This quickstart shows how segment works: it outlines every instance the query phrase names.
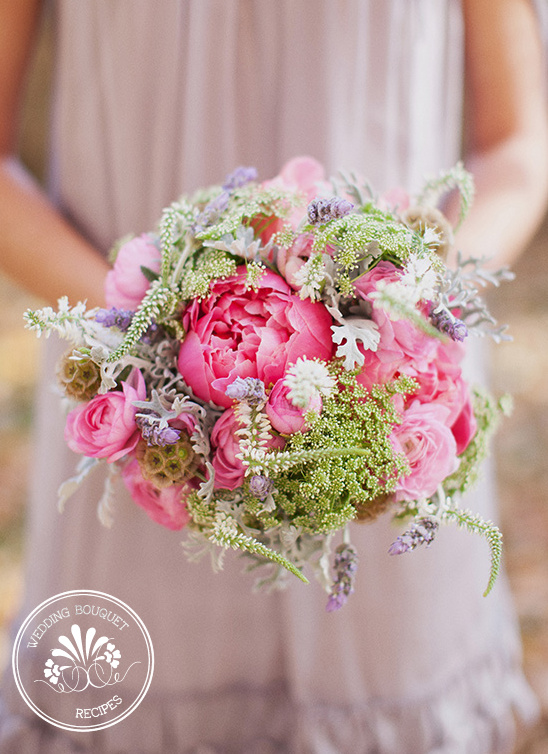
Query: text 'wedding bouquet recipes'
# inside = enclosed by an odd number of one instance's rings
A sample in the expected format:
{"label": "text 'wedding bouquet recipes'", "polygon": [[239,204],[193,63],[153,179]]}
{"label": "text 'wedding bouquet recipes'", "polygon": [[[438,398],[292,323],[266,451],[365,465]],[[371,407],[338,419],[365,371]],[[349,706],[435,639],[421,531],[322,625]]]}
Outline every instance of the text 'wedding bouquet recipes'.
{"label": "text 'wedding bouquet recipes'", "polygon": [[58,313],[49,308],[26,313],[27,325],[41,333],[54,331],[73,344],[59,365],[59,378],[71,405],[64,432],[69,448],[83,456],[75,476],[60,488],[61,505],[93,469],[103,463],[109,468],[98,516],[110,526],[118,475],[136,503],[158,524],[189,533],[185,547],[192,558],[211,550],[218,566],[227,547],[242,550],[254,565],[269,566],[262,582],[285,582],[288,571],[303,579],[302,566],[310,567],[329,592],[328,609],[340,608],[352,591],[358,556],[350,541],[352,521],[370,521],[390,510],[403,527],[388,551],[395,556],[432,541],[441,522],[454,522],[486,537],[492,550],[488,592],[497,574],[502,540],[497,527],[458,506],[458,496],[473,483],[504,402],[463,380],[460,364],[468,335],[503,337],[478,294],[479,287],[509,277],[507,272],[487,273],[477,260],[458,259],[453,270],[442,261],[452,242],[452,227],[434,204],[449,190],[460,190],[462,221],[473,197],[472,181],[461,165],[429,182],[413,201],[400,190],[378,197],[353,174],[327,182],[321,165],[307,157],[288,162],[278,177],[258,184],[254,169],[238,168],[224,182],[181,199],[165,209],[156,232],[120,241],[106,285],[107,309],[90,309],[60,300]]}

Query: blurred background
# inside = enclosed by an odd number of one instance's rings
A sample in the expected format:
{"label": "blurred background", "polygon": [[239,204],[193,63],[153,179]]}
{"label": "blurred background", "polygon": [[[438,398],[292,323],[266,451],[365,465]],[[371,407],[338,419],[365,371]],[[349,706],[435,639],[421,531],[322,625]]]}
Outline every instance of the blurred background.
{"label": "blurred background", "polygon": [[[509,392],[514,396],[515,410],[499,429],[494,449],[499,478],[506,565],[516,600],[523,637],[526,675],[542,703],[543,716],[536,728],[522,733],[516,754],[548,754],[548,463],[548,391],[545,386],[548,368],[548,217],[527,251],[515,268],[516,280],[491,293],[489,302],[498,321],[509,323],[513,341],[493,348],[492,385],[497,393]],[[0,669],[9,659],[8,623],[16,613],[22,588],[23,535],[27,478],[31,463],[32,402],[37,368],[39,341],[23,327],[22,315],[26,308],[40,305],[6,279],[0,278]],[[40,180],[44,180],[51,67],[51,31],[46,25],[39,43],[30,77],[21,138],[23,160]]]}

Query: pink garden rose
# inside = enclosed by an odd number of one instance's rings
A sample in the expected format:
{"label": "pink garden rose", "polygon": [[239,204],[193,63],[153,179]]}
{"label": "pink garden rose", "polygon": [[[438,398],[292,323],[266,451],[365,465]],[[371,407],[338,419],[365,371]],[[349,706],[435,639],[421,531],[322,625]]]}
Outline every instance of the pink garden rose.
{"label": "pink garden rose", "polygon": [[379,207],[382,209],[392,212],[404,212],[410,206],[410,198],[408,193],[401,187],[394,187],[385,192],[380,196]]}
{"label": "pink garden rose", "polygon": [[[372,319],[378,326],[381,338],[379,349],[372,356],[372,352],[366,353],[368,359],[382,361],[384,372],[389,373],[391,367],[401,372],[401,366],[406,363],[411,363],[414,368],[419,371],[425,368],[432,358],[437,347],[437,341],[424,333],[405,318],[392,320],[385,311],[378,307],[372,307]],[[382,261],[369,272],[359,278],[355,282],[355,287],[358,295],[368,302],[370,293],[376,291],[379,281],[394,282],[398,280],[402,273],[396,266],[389,262]]]}
{"label": "pink garden rose", "polygon": [[310,156],[305,155],[293,158],[284,164],[277,177],[266,183],[277,185],[281,185],[289,189],[302,191],[306,196],[309,201],[313,199],[324,184],[326,179],[324,166],[317,160]]}
{"label": "pink garden rose", "polygon": [[449,410],[446,423],[455,437],[458,456],[467,448],[477,429],[477,423],[473,410],[469,385],[462,376],[462,371],[459,364],[464,354],[463,344],[452,342],[440,342],[434,358],[425,370],[419,374],[413,375],[418,381],[420,386],[418,392],[413,395],[413,399],[417,399],[423,403],[434,402],[444,406]]}
{"label": "pink garden rose", "polygon": [[75,452],[90,457],[106,458],[110,464],[134,450],[140,436],[140,432],[135,422],[136,407],[132,405],[134,401],[146,401],[146,387],[141,371],[134,369],[127,382],[122,382],[122,391],[112,391],[95,397],[72,410],[67,417],[64,436],[69,448]]}
{"label": "pink garden rose", "polygon": [[152,483],[144,479],[141,473],[139,463],[135,458],[130,463],[126,464],[122,472],[122,478],[134,502],[145,510],[149,517],[155,522],[172,530],[180,530],[189,522],[190,516],[184,503],[185,487],[178,485],[172,485],[160,490]]}
{"label": "pink garden rose", "polygon": [[416,400],[404,411],[402,424],[395,426],[391,435],[392,444],[397,451],[404,454],[410,466],[410,473],[399,480],[398,486],[395,491],[395,498],[397,502],[404,500],[413,500],[430,497],[444,479],[455,471],[458,466],[455,438],[447,424],[448,409],[439,403],[423,404]]}
{"label": "pink garden rose", "polygon": [[212,462],[215,473],[215,479],[214,488],[219,489],[228,489],[233,490],[242,484],[245,474],[245,468],[242,462],[236,456],[239,452],[238,438],[235,433],[239,426],[232,408],[223,413],[214,426],[211,435],[211,444],[215,451]]}
{"label": "pink garden rose", "polygon": [[247,288],[245,268],[240,266],[234,276],[218,282],[212,288],[210,298],[190,303],[183,315],[183,324],[187,334],[181,346],[178,359],[179,372],[198,398],[226,408],[232,406],[232,400],[225,394],[226,388],[237,378],[253,377],[261,379],[267,388],[283,376],[287,365],[296,361],[299,356],[329,360],[333,352],[331,333],[332,319],[323,303],[302,300],[294,294],[283,278],[268,269],[261,278],[257,290]]}
{"label": "pink garden rose", "polygon": [[[236,432],[240,426],[233,409],[231,408],[224,412],[214,425],[211,435],[211,442],[214,452],[212,463],[215,471],[215,477],[214,488],[234,490],[244,482],[245,468],[241,460],[235,456],[240,452],[238,439]],[[285,442],[281,437],[272,436],[268,447],[275,448],[283,447]]]}
{"label": "pink garden rose", "polygon": [[[302,287],[296,281],[295,275],[312,255],[316,253],[313,249],[314,236],[310,233],[299,234],[294,242],[289,248],[280,247],[278,251],[277,261],[277,265],[280,272],[285,279],[294,290],[298,290]],[[324,253],[333,254],[333,247],[327,246]]]}
{"label": "pink garden rose", "polygon": [[[419,382],[419,390],[409,398],[408,403],[437,406],[445,408],[444,426],[452,432],[456,445],[456,452],[459,456],[466,448],[476,432],[477,425],[472,406],[469,386],[463,378],[460,364],[465,351],[461,343],[440,341],[426,335],[406,319],[392,320],[380,309],[372,307],[372,318],[377,324],[382,338],[377,351],[362,351],[365,360],[357,380],[369,390],[374,384],[387,382],[404,373]],[[356,287],[361,297],[368,301],[370,293],[375,290],[380,280],[395,282],[402,273],[390,262],[381,262],[370,272],[358,279]]]}
{"label": "pink garden rose", "polygon": [[477,432],[477,422],[468,390],[466,390],[466,396],[462,403],[462,407],[461,411],[451,426],[451,430],[456,442],[457,448],[457,452],[459,455],[464,452]]}
{"label": "pink garden rose", "polygon": [[297,273],[313,253],[313,248],[314,236],[310,233],[306,233],[298,236],[294,244],[288,248],[280,247],[277,258],[277,265],[280,272],[293,289],[297,289],[300,287],[295,280],[295,273]]}
{"label": "pink garden rose", "polygon": [[382,280],[386,282],[394,282],[400,279],[403,272],[392,263],[387,261],[380,261],[373,269],[357,278],[354,283],[358,295],[367,300],[370,293],[376,291],[378,282]]}
{"label": "pink garden rose", "polygon": [[[380,335],[380,342],[376,351],[362,349],[361,344],[357,345],[365,358],[357,381],[369,390],[373,385],[386,383],[402,374],[406,374],[420,381],[430,379],[429,369],[433,370],[432,363],[436,357],[439,341],[425,334],[407,319],[392,320],[382,309],[373,307],[371,302],[371,317],[378,327]],[[355,283],[358,295],[370,302],[370,294],[376,290],[379,281],[396,282],[401,275],[401,271],[390,262],[381,261],[374,269],[359,278]]]}
{"label": "pink garden rose", "polygon": [[196,418],[190,413],[182,412],[175,418],[168,421],[169,427],[185,432],[190,438],[196,428]]}
{"label": "pink garden rose", "polygon": [[135,311],[151,284],[140,270],[142,266],[146,267],[157,273],[160,268],[161,253],[150,235],[144,234],[124,243],[119,250],[113,267],[107,274],[105,285],[105,296],[108,307],[114,307],[127,310]]}
{"label": "pink garden rose", "polygon": [[[265,407],[266,412],[274,429],[282,434],[287,435],[306,431],[305,411],[292,403],[288,397],[289,389],[284,383],[284,377],[276,382],[270,394]],[[322,406],[322,400],[319,394],[311,401],[309,409],[320,413]]]}

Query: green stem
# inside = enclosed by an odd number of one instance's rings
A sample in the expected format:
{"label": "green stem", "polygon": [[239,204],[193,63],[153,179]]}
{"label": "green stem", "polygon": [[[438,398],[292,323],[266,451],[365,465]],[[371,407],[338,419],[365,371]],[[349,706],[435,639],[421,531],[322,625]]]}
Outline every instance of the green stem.
{"label": "green stem", "polygon": [[266,546],[255,540],[254,541],[254,549],[250,552],[255,552],[285,568],[300,579],[303,583],[308,584],[309,582],[302,572],[292,563],[279,553],[277,553]]}
{"label": "green stem", "polygon": [[267,456],[261,461],[249,460],[248,465],[252,468],[258,468],[274,470],[278,469],[280,465],[285,469],[301,464],[326,458],[351,457],[371,457],[371,450],[357,447],[349,447],[347,448],[316,449],[301,451],[287,452],[283,451]]}

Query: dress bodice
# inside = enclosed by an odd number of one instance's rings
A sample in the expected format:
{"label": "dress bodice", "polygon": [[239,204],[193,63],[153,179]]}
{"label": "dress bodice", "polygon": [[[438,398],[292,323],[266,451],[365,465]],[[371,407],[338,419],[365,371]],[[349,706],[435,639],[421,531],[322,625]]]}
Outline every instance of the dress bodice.
{"label": "dress bodice", "polygon": [[462,76],[462,29],[459,0],[228,0],[77,0],[57,0],[57,64],[54,111],[53,188],[61,205],[84,232],[105,249],[119,235],[150,228],[164,207],[182,193],[220,180],[240,163],[257,166],[261,179],[275,175],[287,158],[309,153],[325,164],[329,174],[340,169],[359,171],[379,191],[399,184],[413,190],[426,175],[451,166],[459,155]]}

